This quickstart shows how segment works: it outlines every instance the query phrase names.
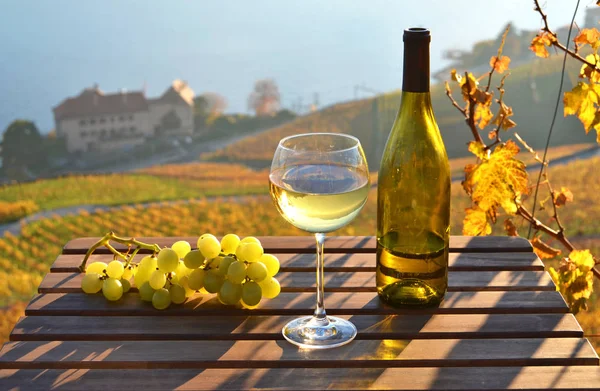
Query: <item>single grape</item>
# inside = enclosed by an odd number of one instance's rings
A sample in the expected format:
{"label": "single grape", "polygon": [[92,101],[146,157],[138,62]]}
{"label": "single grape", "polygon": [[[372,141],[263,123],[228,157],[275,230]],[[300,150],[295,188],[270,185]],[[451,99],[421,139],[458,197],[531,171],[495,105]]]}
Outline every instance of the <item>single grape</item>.
{"label": "single grape", "polygon": [[221,248],[224,254],[235,254],[236,249],[240,242],[240,238],[237,235],[233,234],[226,234],[221,240]]}
{"label": "single grape", "polygon": [[242,285],[242,292],[241,301],[249,307],[254,307],[259,304],[262,297],[262,289],[258,283],[251,281]]}
{"label": "single grape", "polygon": [[183,261],[186,267],[190,269],[196,269],[203,265],[203,262],[204,264],[206,258],[202,254],[200,250],[192,250],[185,256]]}
{"label": "single grape", "polygon": [[155,291],[150,285],[148,281],[147,281],[142,284],[142,285],[138,287],[139,293],[142,301],[151,302]]}
{"label": "single grape", "polygon": [[270,254],[263,254],[263,255],[259,260],[259,262],[263,263],[266,267],[268,272],[268,276],[271,277],[275,276],[278,272],[280,268],[280,263],[278,259],[274,255]]}
{"label": "single grape", "polygon": [[244,262],[240,261],[235,261],[230,264],[227,273],[227,279],[235,284],[241,284],[246,277],[246,266]]}
{"label": "single grape", "polygon": [[96,273],[102,276],[107,267],[107,264],[103,262],[94,262],[86,266],[86,273]]}
{"label": "single grape", "polygon": [[113,278],[109,278],[103,281],[102,291],[105,298],[110,301],[117,301],[122,297],[123,293],[123,287],[120,281]]}
{"label": "single grape", "polygon": [[166,276],[163,272],[159,270],[155,270],[150,276],[149,281],[151,287],[156,290],[159,289],[163,288],[166,282]]}
{"label": "single grape", "polygon": [[249,236],[244,238],[241,241],[241,243],[256,243],[261,244],[258,238],[251,236]]}
{"label": "single grape", "polygon": [[224,257],[220,256],[217,256],[217,257],[211,260],[210,260],[208,264],[209,268],[208,270],[212,270],[211,269],[215,271],[219,268],[220,264]]}
{"label": "single grape", "polygon": [[87,273],[82,277],[81,287],[84,292],[88,294],[93,294],[98,293],[102,289],[103,285],[103,280],[100,279],[100,274],[96,273]]}
{"label": "single grape", "polygon": [[263,263],[259,262],[255,262],[248,265],[246,272],[248,277],[258,283],[262,281],[268,277],[268,272],[266,267]]}
{"label": "single grape", "polygon": [[243,246],[242,253],[243,259],[249,262],[256,262],[261,258],[264,253],[262,246],[259,243],[251,242],[247,243]]}
{"label": "single grape", "polygon": [[150,269],[154,270],[158,267],[157,262],[157,258],[153,256],[147,255],[149,256],[146,256],[140,261],[139,268],[146,267],[150,268]]}
{"label": "single grape", "polygon": [[115,260],[109,263],[106,268],[106,272],[109,278],[120,279],[121,279],[122,276],[124,272],[124,266],[122,262]]}
{"label": "single grape", "polygon": [[184,258],[188,252],[189,253],[191,250],[191,245],[186,241],[176,241],[171,247],[177,254],[179,258]]}
{"label": "single grape", "polygon": [[209,272],[205,274],[204,281],[204,287],[208,293],[218,293],[225,279],[221,276],[212,272]]}
{"label": "single grape", "polygon": [[222,258],[217,269],[216,270],[217,274],[224,276],[226,275],[229,267],[231,263],[235,262],[235,258],[228,256],[223,258]]}
{"label": "single grape", "polygon": [[136,268],[135,268],[130,265],[126,268],[125,268],[123,273],[121,277],[123,279],[129,280],[134,276]]}
{"label": "single grape", "polygon": [[155,308],[160,310],[168,308],[171,303],[171,298],[169,290],[165,289],[166,288],[162,288],[155,291],[152,298],[152,303],[154,307]]}
{"label": "single grape", "polygon": [[157,259],[157,263],[159,271],[160,269],[164,273],[174,272],[178,266],[179,262],[179,257],[176,252],[172,249],[168,248],[163,248],[159,253]]}
{"label": "single grape", "polygon": [[209,234],[206,234],[201,236],[198,240],[197,246],[200,251],[204,256],[204,257],[208,259],[212,259],[216,257],[220,254],[221,249],[221,245],[217,238],[213,235]]}
{"label": "single grape", "polygon": [[278,280],[272,277],[270,277],[258,283],[262,290],[263,297],[270,299],[272,299],[279,295],[281,288]]}
{"label": "single grape", "polygon": [[173,284],[169,289],[171,300],[174,304],[179,304],[183,303],[186,299],[186,291],[184,287],[178,284]]}
{"label": "single grape", "polygon": [[189,275],[191,273],[192,269],[187,268],[184,263],[184,262],[180,260],[179,263],[179,264],[175,272],[181,279],[181,277]]}
{"label": "single grape", "polygon": [[135,284],[138,288],[142,286],[144,282],[146,282],[149,280],[150,276],[156,269],[156,268],[153,269],[149,267],[151,266],[145,265],[146,266],[141,266],[136,269],[138,269],[134,277],[134,280]]}
{"label": "single grape", "polygon": [[243,261],[245,260],[244,255],[244,248],[246,244],[244,243],[240,243],[236,249],[235,255],[238,260]]}
{"label": "single grape", "polygon": [[192,271],[188,277],[188,280],[189,288],[195,291],[199,290],[200,289],[204,286],[204,282],[206,273],[204,269],[196,269]]}
{"label": "single grape", "polygon": [[130,289],[131,288],[131,284],[129,280],[122,278],[121,277],[120,281],[123,287],[123,293],[127,293]]}
{"label": "single grape", "polygon": [[225,280],[222,285],[219,291],[220,295],[220,298],[224,304],[230,305],[234,305],[238,303],[242,296],[242,285],[238,284],[235,284],[228,280]]}
{"label": "single grape", "polygon": [[190,297],[194,295],[195,291],[196,290],[191,289],[189,285],[189,276],[183,276],[179,281],[179,285],[181,285],[185,290],[185,295],[186,297]]}
{"label": "single grape", "polygon": [[166,275],[171,284],[175,284],[179,282],[180,277],[174,272],[173,272]]}

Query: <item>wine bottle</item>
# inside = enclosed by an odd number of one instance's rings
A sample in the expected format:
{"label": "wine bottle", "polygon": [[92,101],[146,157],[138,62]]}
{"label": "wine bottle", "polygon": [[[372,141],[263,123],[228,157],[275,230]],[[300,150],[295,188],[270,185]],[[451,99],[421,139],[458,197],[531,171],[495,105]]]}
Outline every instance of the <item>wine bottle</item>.
{"label": "wine bottle", "polygon": [[448,278],[449,225],[450,213],[450,169],[444,144],[433,114],[430,95],[429,54],[430,32],[423,28],[412,28],[404,31],[403,83],[400,108],[386,143],[379,171],[377,209],[377,259],[376,280],[378,294],[383,301],[393,306],[434,306],[441,302],[447,290]]}

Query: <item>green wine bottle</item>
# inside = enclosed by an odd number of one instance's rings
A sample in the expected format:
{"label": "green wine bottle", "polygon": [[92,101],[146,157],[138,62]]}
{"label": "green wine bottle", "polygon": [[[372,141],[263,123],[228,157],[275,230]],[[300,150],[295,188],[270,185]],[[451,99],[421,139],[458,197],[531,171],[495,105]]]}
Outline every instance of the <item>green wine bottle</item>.
{"label": "green wine bottle", "polygon": [[377,208],[377,258],[376,280],[378,294],[383,301],[393,306],[434,306],[441,302],[447,290],[448,274],[450,199],[450,171],[446,151],[432,109],[430,94],[429,58],[430,32],[423,28],[412,28],[404,31],[403,85],[400,108],[387,141],[379,170]]}

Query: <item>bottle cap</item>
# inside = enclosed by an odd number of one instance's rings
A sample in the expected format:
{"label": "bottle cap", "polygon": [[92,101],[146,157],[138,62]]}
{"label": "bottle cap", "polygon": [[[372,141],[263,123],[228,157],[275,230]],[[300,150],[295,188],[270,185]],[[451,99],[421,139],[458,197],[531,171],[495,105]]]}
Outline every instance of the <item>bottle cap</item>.
{"label": "bottle cap", "polygon": [[411,28],[404,30],[403,39],[404,42],[409,41],[425,41],[430,42],[431,38],[430,31],[425,28],[417,27],[415,28]]}

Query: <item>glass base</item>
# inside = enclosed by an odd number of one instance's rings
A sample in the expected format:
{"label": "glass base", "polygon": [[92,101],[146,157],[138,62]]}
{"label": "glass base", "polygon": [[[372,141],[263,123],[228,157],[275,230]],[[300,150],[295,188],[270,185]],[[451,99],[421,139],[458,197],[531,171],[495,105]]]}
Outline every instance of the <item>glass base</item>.
{"label": "glass base", "polygon": [[357,333],[356,327],[350,322],[344,319],[329,316],[322,319],[317,319],[314,315],[295,319],[286,324],[282,330],[283,337],[291,343],[303,348],[310,349],[324,349],[338,347],[346,344],[352,341],[355,337]]}

